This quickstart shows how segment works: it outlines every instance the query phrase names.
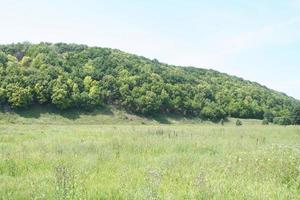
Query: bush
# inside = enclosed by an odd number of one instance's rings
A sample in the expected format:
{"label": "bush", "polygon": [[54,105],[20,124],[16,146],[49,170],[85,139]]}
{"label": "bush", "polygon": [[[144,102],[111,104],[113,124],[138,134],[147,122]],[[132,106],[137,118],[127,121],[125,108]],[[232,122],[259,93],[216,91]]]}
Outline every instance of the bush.
{"label": "bush", "polygon": [[237,120],[236,122],[236,126],[242,126],[242,121],[241,120]]}
{"label": "bush", "polygon": [[8,87],[7,95],[9,104],[14,108],[24,108],[32,104],[33,100],[32,89],[29,87],[23,88],[25,87],[19,87],[18,85],[14,84],[10,84]]}
{"label": "bush", "polygon": [[262,121],[262,125],[269,125],[269,120],[265,119]]}
{"label": "bush", "polygon": [[293,124],[298,125],[300,125],[300,107],[298,107],[293,110],[292,118]]}
{"label": "bush", "polygon": [[275,123],[273,124],[282,125],[291,125],[292,124],[292,120],[288,117],[275,117],[273,121]]}
{"label": "bush", "polygon": [[225,120],[223,119],[221,119],[220,122],[221,125],[223,126],[225,122]]}
{"label": "bush", "polygon": [[264,119],[267,120],[267,121],[272,123],[274,119],[274,116],[272,112],[265,112],[264,115]]}
{"label": "bush", "polygon": [[0,52],[0,63],[4,65],[5,65],[8,60],[7,57],[7,55],[1,51]]}
{"label": "bush", "polygon": [[6,90],[5,89],[0,87],[0,105],[5,103],[6,99]]}

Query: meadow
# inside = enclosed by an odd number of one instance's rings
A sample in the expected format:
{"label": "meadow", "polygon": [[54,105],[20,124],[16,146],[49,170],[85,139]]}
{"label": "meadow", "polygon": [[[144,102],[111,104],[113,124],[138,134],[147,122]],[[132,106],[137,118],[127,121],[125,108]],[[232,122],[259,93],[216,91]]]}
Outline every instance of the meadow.
{"label": "meadow", "polygon": [[238,127],[233,123],[229,122],[224,125],[207,123],[178,123],[162,124],[146,121],[135,123],[130,120],[124,120],[118,124],[82,123],[87,121],[66,119],[65,123],[57,123],[52,119],[52,125],[49,118],[41,117],[39,123],[30,123],[28,118],[8,117],[1,113],[0,118],[0,199],[133,199],[271,199],[300,199],[300,127],[294,126],[283,127],[271,125],[263,126],[259,122],[243,120],[244,126]]}

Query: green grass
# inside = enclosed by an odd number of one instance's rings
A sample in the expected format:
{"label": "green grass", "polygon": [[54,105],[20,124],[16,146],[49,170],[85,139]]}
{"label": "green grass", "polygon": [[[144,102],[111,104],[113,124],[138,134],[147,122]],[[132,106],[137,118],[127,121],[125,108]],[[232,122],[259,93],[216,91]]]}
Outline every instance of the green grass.
{"label": "green grass", "polygon": [[[90,111],[85,111],[73,109],[74,110],[62,111],[58,110],[50,106],[35,106],[29,109],[21,110],[10,112],[5,112],[0,110],[0,124],[5,124],[9,123],[14,124],[60,124],[58,125],[67,124],[85,124],[89,125],[112,124],[188,124],[203,123],[201,119],[197,118],[188,118],[176,115],[160,115],[145,117],[139,116],[132,114],[126,112],[109,106],[100,108]],[[210,123],[209,121],[204,123]]]}
{"label": "green grass", "polygon": [[[244,125],[240,127],[234,126],[234,119],[224,126],[210,123],[195,124],[197,120],[170,118],[175,124],[159,124],[157,120],[130,116],[137,119],[125,118],[119,118],[128,114],[112,112],[113,114],[80,115],[77,119],[50,113],[44,113],[34,118],[19,113],[9,114],[1,113],[0,118],[0,182],[0,199],[138,199],[278,199],[300,199],[300,127],[261,126],[259,121],[253,120],[242,120]],[[119,120],[116,125],[111,124],[115,118]],[[9,117],[13,118],[10,122],[6,121]],[[106,117],[107,121],[100,121]]]}

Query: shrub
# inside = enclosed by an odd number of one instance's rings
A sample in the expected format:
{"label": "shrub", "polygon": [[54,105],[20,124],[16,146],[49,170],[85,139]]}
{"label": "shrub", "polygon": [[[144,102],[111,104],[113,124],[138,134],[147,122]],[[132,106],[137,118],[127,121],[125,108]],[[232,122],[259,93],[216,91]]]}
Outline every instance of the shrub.
{"label": "shrub", "polygon": [[269,120],[265,119],[262,121],[262,125],[269,125]]}
{"label": "shrub", "polygon": [[268,121],[269,122],[273,122],[274,116],[272,112],[265,112],[264,115],[264,119]]}
{"label": "shrub", "polygon": [[4,65],[5,65],[8,60],[7,57],[7,55],[1,51],[0,52],[0,63]]}
{"label": "shrub", "polygon": [[275,117],[273,121],[275,123],[273,124],[282,125],[291,125],[292,124],[292,120],[288,117]]}
{"label": "shrub", "polygon": [[225,122],[225,120],[223,119],[221,119],[220,122],[221,125],[223,126]]}
{"label": "shrub", "polygon": [[5,103],[6,99],[7,99],[6,96],[6,90],[5,89],[0,87],[0,105]]}
{"label": "shrub", "polygon": [[298,107],[293,110],[292,118],[293,124],[298,125],[300,125],[300,107]]}
{"label": "shrub", "polygon": [[242,121],[241,120],[237,120],[236,122],[236,126],[242,126]]}

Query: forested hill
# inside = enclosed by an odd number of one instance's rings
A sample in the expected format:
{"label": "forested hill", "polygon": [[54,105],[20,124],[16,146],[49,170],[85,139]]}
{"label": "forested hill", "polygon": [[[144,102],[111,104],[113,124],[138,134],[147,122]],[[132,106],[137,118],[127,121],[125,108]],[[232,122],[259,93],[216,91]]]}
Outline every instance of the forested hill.
{"label": "forested hill", "polygon": [[294,108],[300,105],[299,101],[283,94],[269,89],[258,84],[211,70],[189,67],[180,67],[161,63],[156,60],[152,60],[112,49],[93,47],[82,45],[57,43],[59,44],[42,43],[38,44],[19,43],[8,45],[0,45],[0,102],[3,106],[8,105],[15,109],[29,107],[34,104],[51,104],[60,109],[78,108],[83,109],[92,109],[97,106],[112,104],[131,112],[146,115],[158,113],[175,113],[190,116],[196,116],[204,119],[217,120],[228,117],[249,118],[262,119],[264,115],[272,115],[281,117],[290,115]]}

